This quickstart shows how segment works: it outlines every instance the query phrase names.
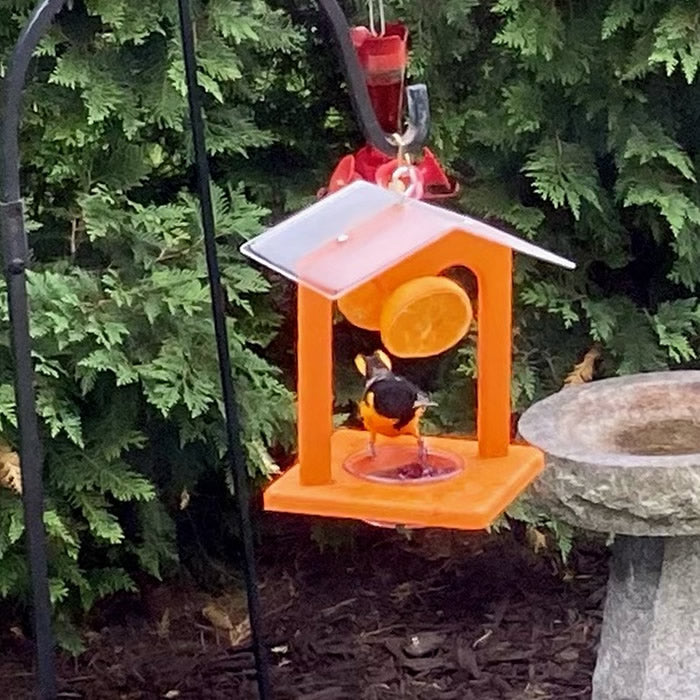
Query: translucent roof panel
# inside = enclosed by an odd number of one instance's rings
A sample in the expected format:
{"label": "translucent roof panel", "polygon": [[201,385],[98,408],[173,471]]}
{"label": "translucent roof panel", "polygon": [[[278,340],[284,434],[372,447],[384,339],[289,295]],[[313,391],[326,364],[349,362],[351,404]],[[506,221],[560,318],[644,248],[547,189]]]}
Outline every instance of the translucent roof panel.
{"label": "translucent roof panel", "polygon": [[355,182],[269,229],[240,247],[243,253],[292,280],[310,287],[328,298],[336,299],[452,230],[461,228],[472,234],[566,267],[574,267],[573,263],[477,220],[416,200],[408,199],[397,193],[366,182]]}

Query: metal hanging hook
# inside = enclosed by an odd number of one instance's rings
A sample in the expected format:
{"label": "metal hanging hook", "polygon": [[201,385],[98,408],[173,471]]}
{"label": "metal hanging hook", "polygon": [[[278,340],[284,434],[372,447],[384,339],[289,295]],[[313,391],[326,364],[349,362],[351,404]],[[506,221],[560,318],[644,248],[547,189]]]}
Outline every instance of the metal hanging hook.
{"label": "metal hanging hook", "polygon": [[[341,54],[341,61],[347,81],[354,112],[367,142],[386,155],[395,156],[398,146],[393,135],[384,131],[378,121],[371,102],[364,74],[350,37],[350,28],[343,12],[336,0],[318,0],[319,5],[330,23]],[[427,87],[424,83],[406,87],[408,127],[400,137],[406,152],[420,152],[427,140],[430,128],[430,111]],[[383,7],[380,3],[380,23],[383,22]]]}
{"label": "metal hanging hook", "polygon": [[[386,24],[384,3],[383,0],[378,0],[379,13],[380,29],[379,36],[384,36],[386,32]],[[369,28],[373,35],[377,36],[374,18],[374,0],[368,0],[369,24]]]}

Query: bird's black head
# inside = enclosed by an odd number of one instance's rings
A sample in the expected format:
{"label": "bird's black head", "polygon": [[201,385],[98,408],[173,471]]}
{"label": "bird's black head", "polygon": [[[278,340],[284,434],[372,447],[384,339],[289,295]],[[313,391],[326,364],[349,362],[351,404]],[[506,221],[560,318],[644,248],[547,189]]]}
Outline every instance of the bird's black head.
{"label": "bird's black head", "polygon": [[358,370],[366,380],[370,380],[391,372],[392,366],[392,362],[386,353],[381,350],[377,350],[371,355],[364,355],[360,354],[355,357],[355,364]]}

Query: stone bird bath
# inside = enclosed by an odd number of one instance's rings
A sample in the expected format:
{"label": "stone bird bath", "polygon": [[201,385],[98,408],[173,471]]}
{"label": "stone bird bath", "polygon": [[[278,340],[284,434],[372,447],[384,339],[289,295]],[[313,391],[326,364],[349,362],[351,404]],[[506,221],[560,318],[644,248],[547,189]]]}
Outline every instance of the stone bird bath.
{"label": "stone bird bath", "polygon": [[523,438],[546,453],[546,468],[530,490],[530,497],[557,518],[580,528],[615,534],[600,646],[594,675],[592,700],[700,700],[700,371],[670,371],[620,377],[567,388],[531,407],[522,417],[518,427]]}

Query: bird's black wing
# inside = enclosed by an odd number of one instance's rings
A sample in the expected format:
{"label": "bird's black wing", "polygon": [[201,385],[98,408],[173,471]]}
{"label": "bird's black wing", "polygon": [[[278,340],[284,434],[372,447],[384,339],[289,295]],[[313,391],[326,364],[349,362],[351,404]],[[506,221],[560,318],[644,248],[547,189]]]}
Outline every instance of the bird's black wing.
{"label": "bird's black wing", "polygon": [[415,402],[419,393],[418,388],[407,380],[401,377],[391,376],[372,383],[371,390],[374,395],[374,408],[380,414],[386,417],[396,419],[395,428],[400,429],[406,426],[413,418],[415,414]]}

